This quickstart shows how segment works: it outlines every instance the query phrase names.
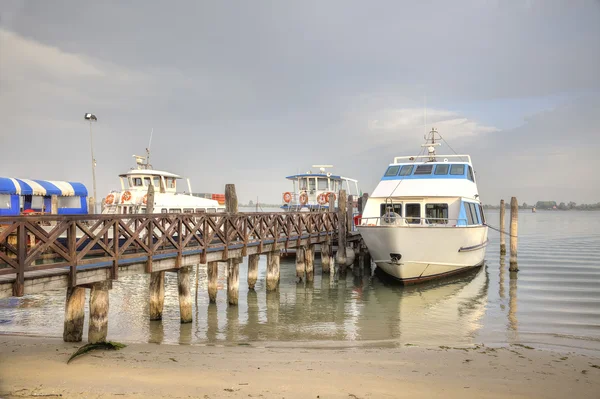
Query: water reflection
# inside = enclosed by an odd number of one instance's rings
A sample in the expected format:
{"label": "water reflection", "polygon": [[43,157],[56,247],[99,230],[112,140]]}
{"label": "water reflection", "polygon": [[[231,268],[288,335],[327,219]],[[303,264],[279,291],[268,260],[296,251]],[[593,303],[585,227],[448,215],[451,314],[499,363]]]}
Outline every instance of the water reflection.
{"label": "water reflection", "polygon": [[[518,272],[510,272],[509,293],[509,310],[508,317],[509,327],[511,331],[517,332],[518,328],[517,313],[518,304],[517,306],[517,282]],[[512,339],[517,340],[516,334]]]}

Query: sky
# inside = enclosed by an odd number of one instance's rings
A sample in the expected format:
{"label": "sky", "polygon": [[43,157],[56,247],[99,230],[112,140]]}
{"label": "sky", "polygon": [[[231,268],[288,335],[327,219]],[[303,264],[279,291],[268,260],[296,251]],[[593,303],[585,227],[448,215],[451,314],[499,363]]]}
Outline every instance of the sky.
{"label": "sky", "polygon": [[509,0],[405,1],[267,1],[237,2],[175,1],[171,2],[109,1],[104,2],[3,0],[0,4],[0,176],[83,182],[92,191],[90,127],[83,114],[93,112],[99,120],[92,127],[99,199],[120,186],[117,176],[134,166],[133,154],[143,155],[152,133],[151,153],[153,167],[190,177],[194,192],[223,192],[226,183],[235,183],[240,201],[281,202],[281,194],[292,187],[284,176],[311,169],[312,164],[333,164],[332,171],[359,180],[362,191],[371,193],[394,156],[419,154],[425,130],[434,126],[451,146],[438,148],[438,153],[471,154],[483,203],[493,204],[516,195],[520,202],[550,201],[600,202],[600,33],[600,1]]}

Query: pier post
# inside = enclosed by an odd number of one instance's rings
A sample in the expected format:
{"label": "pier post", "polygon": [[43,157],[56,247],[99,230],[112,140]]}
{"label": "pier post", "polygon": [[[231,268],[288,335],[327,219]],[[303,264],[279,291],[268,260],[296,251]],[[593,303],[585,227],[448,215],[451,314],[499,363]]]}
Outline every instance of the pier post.
{"label": "pier post", "polygon": [[[152,272],[152,257],[149,255],[147,262],[147,271],[150,271],[149,295],[150,297],[150,313],[149,311],[150,320],[161,320],[164,306],[164,279],[165,273],[164,271]],[[154,213],[154,196],[155,192],[153,184],[149,185],[146,197],[146,214],[150,215]],[[151,232],[150,228],[147,237],[147,245],[152,248],[153,245],[153,236]]]}
{"label": "pier post", "polygon": [[89,304],[89,312],[90,316],[88,334],[88,343],[94,343],[105,342],[106,340],[108,329],[109,294],[109,289],[112,288],[112,282],[110,280],[102,282],[91,284],[91,290]]}
{"label": "pier post", "polygon": [[352,195],[348,195],[347,200],[347,219],[346,217],[347,225],[347,233],[349,233],[353,231],[353,214],[354,202],[354,198]]}
{"label": "pier post", "polygon": [[362,206],[359,207],[359,213],[362,215],[366,206],[369,196],[369,194],[367,193],[363,193],[362,198]]}
{"label": "pier post", "polygon": [[306,267],[305,258],[306,251],[304,246],[303,246],[296,248],[296,273],[297,283],[301,283],[303,281]]}
{"label": "pier post", "polygon": [[[235,258],[233,259],[228,259],[227,264],[227,293],[228,303],[231,305],[237,306],[239,297],[239,265],[241,262],[241,258]],[[225,189],[226,212],[229,214],[233,214],[238,213],[238,201],[235,186],[234,184],[226,184]]]}
{"label": "pier post", "polygon": [[88,214],[95,214],[96,210],[95,205],[95,198],[93,197],[88,197]]}
{"label": "pier post", "polygon": [[506,254],[505,232],[505,201],[502,199],[500,202],[500,227],[499,227],[501,232],[500,235],[500,252],[501,256]]}
{"label": "pier post", "polygon": [[305,254],[306,276],[306,281],[309,282],[313,282],[314,280],[314,260],[315,246],[311,245],[305,248]]}
{"label": "pier post", "polygon": [[63,336],[63,340],[66,342],[81,342],[83,334],[84,322],[85,292],[85,288],[77,286],[67,288],[65,307],[65,312]]}
{"label": "pier post", "polygon": [[516,272],[519,270],[517,264],[518,225],[518,202],[516,197],[511,197],[511,211],[510,218],[511,216],[510,231],[510,263],[509,272]]}
{"label": "pier post", "polygon": [[218,262],[208,262],[207,267],[208,287],[209,303],[216,303],[217,294],[218,288]]}
{"label": "pier post", "polygon": [[328,235],[324,243],[321,244],[321,257],[322,273],[325,274],[329,274],[330,272],[330,253],[331,239],[329,235]]}
{"label": "pier post", "polygon": [[258,269],[260,254],[254,254],[248,256],[248,288],[253,291],[258,278]]}
{"label": "pier post", "polygon": [[346,247],[347,243],[346,239],[347,229],[346,220],[347,202],[346,191],[341,189],[339,193],[338,204],[338,231],[337,233],[338,247],[336,255],[336,262],[339,264],[341,273],[345,273],[347,264],[346,253]]}
{"label": "pier post", "polygon": [[191,267],[183,267],[177,270],[178,282],[179,305],[180,309],[180,320],[182,324],[192,322],[192,300],[190,286],[190,281]]}
{"label": "pier post", "polygon": [[267,256],[267,275],[266,288],[267,292],[276,291],[278,288],[280,277],[280,251],[276,250],[268,253]]}
{"label": "pier post", "polygon": [[56,195],[52,195],[51,198],[51,209],[50,213],[53,215],[57,215],[58,213],[58,196]]}

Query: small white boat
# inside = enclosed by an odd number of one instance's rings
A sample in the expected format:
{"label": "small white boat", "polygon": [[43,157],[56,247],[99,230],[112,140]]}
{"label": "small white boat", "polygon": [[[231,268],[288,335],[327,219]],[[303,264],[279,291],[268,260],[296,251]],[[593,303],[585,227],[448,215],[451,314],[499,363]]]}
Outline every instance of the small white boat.
{"label": "small white boat", "polygon": [[173,173],[156,170],[149,163],[149,151],[146,157],[135,156],[137,168],[120,175],[121,190],[112,191],[103,199],[103,214],[126,214],[145,213],[147,208],[147,193],[150,185],[154,186],[154,213],[162,213],[225,212],[225,206],[219,201],[192,195],[190,182],[187,178],[188,193],[177,193],[177,182],[183,178]]}
{"label": "small white boat", "polygon": [[[330,198],[333,197],[335,209],[337,208],[339,193],[340,190],[346,190],[347,195],[353,195],[355,200],[361,195],[357,180],[326,172],[326,168],[332,168],[332,165],[312,165],[313,168],[318,168],[318,172],[314,172],[310,170],[305,173],[288,176],[285,178],[292,181],[293,186],[292,191],[287,191],[282,194],[282,204],[281,208],[287,211],[311,211],[328,210]],[[354,201],[353,207],[356,207],[356,201]]]}
{"label": "small white boat", "polygon": [[435,147],[441,144],[435,141],[441,136],[432,128],[425,145],[428,154],[408,157],[396,157],[386,170],[380,182],[367,202],[358,228],[373,260],[382,271],[405,284],[415,283],[447,276],[481,266],[484,261],[488,230],[478,192],[470,155],[436,155]]}

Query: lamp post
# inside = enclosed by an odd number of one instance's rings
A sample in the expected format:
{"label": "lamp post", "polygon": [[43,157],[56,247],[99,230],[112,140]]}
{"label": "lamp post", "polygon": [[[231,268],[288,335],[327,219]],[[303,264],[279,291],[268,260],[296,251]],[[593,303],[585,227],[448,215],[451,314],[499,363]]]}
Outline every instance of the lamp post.
{"label": "lamp post", "polygon": [[90,137],[91,157],[92,165],[93,187],[93,194],[94,202],[93,209],[94,215],[96,212],[96,204],[97,200],[96,193],[96,181],[95,170],[96,162],[94,156],[93,145],[92,122],[97,121],[97,117],[93,114],[87,112],[84,116],[85,120],[89,120],[90,126]]}

